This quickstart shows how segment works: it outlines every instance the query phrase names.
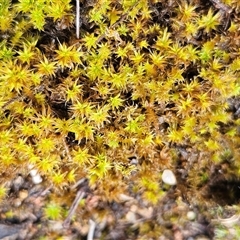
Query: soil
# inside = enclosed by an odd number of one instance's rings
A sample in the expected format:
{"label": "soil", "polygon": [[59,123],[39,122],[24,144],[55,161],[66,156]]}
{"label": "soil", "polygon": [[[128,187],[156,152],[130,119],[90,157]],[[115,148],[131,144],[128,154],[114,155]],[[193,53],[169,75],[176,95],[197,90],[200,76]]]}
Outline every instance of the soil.
{"label": "soil", "polygon": [[[44,179],[40,184],[35,184],[31,176],[24,171],[12,176],[5,184],[9,190],[8,195],[0,204],[0,239],[10,240],[51,239],[58,239],[71,240],[78,239],[127,240],[186,240],[233,239],[240,239],[240,218],[238,205],[240,198],[240,179],[236,176],[226,177],[223,170],[228,166],[228,162],[213,166],[209,180],[192,190],[188,180],[188,170],[191,166],[191,162],[200,155],[190,148],[175,146],[178,153],[178,163],[173,171],[177,179],[177,185],[171,186],[160,183],[165,192],[164,197],[154,205],[143,200],[141,194],[133,193],[130,188],[128,195],[124,194],[119,196],[119,201],[108,201],[89,188],[87,179],[80,179],[78,183],[70,188],[55,189]],[[51,44],[51,36],[57,37],[60,42],[64,41],[68,33],[60,32],[51,33],[47,25],[39,47],[44,52],[46,45]],[[61,219],[51,219],[46,217],[46,207],[54,200],[61,199]],[[232,113],[234,118],[239,118],[240,99],[229,99],[229,109]],[[61,118],[67,118],[64,106],[56,104],[51,106]],[[222,9],[221,1],[205,1],[207,9],[210,5]],[[88,31],[94,31],[87,24],[87,19],[82,19],[82,28]]]}
{"label": "soil", "polygon": [[[240,222],[239,211],[237,207],[240,198],[239,189],[240,184],[236,181],[228,181],[222,177],[219,170],[214,171],[212,178],[213,180],[199,187],[199,194],[191,192],[191,188],[187,184],[181,166],[176,169],[177,184],[173,186],[162,185],[166,192],[165,196],[156,204],[150,204],[142,199],[141,195],[131,193],[128,195],[123,194],[119,196],[119,201],[114,201],[110,202],[103,199],[88,187],[88,183],[87,179],[82,179],[69,189],[55,190],[45,181],[39,184],[34,184],[32,178],[28,175],[19,174],[8,181],[7,185],[10,189],[8,197],[0,204],[0,239],[20,239],[24,240],[31,239],[89,239],[124,240],[144,239],[177,240],[189,240],[196,239],[200,240],[215,239],[237,239],[238,233],[238,226]],[[46,217],[45,213],[46,207],[52,200],[61,199],[61,207],[64,211],[61,218],[56,220],[52,220]],[[62,199],[66,199],[65,203]],[[84,200],[84,204],[80,203]]]}

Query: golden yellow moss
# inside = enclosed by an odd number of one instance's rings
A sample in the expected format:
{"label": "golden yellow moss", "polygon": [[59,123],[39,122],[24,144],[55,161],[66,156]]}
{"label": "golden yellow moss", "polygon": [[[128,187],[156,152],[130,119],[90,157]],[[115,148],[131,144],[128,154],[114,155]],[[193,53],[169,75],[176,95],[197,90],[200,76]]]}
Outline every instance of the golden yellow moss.
{"label": "golden yellow moss", "polygon": [[[239,126],[239,120],[232,119],[226,103],[229,98],[239,96],[239,41],[235,41],[238,31],[236,18],[232,21],[228,30],[223,30],[224,19],[220,12],[212,7],[206,11],[197,0],[191,3],[172,1],[171,5],[164,1],[110,1],[96,1],[83,16],[89,25],[82,29],[80,40],[74,37],[74,9],[69,0],[55,1],[43,0],[39,1],[19,0],[16,4],[6,0],[0,6],[0,16],[6,16],[4,21],[0,20],[1,41],[0,48],[0,103],[1,111],[0,134],[1,143],[0,172],[19,170],[31,164],[38,168],[40,173],[58,188],[72,183],[82,177],[87,177],[90,181],[91,186],[98,187],[100,192],[112,199],[127,189],[129,181],[133,181],[146,199],[155,203],[163,194],[158,188],[160,177],[160,171],[175,164],[175,158],[168,158],[162,161],[160,155],[162,147],[188,146],[195,150],[203,151],[216,162],[221,158],[221,150],[226,151],[229,143],[234,150],[239,134],[235,129]],[[229,7],[238,13],[240,5],[234,1],[228,1]],[[137,167],[130,163],[133,156],[139,163]],[[224,132],[220,130],[222,125],[227,127],[229,123],[231,127]],[[114,194],[110,194],[115,187]]]}

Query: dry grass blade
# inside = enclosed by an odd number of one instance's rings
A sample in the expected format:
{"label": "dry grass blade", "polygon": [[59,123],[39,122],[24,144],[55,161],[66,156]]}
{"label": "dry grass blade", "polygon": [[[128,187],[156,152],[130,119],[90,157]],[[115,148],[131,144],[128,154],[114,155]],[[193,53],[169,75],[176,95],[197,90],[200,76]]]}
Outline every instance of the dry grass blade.
{"label": "dry grass blade", "polygon": [[79,39],[80,29],[80,4],[79,0],[76,0],[76,35],[77,39]]}
{"label": "dry grass blade", "polygon": [[90,226],[87,238],[87,240],[93,240],[94,238],[94,232],[96,227],[96,223],[92,220],[90,218],[89,222]]}
{"label": "dry grass blade", "polygon": [[81,190],[80,189],[77,193],[77,194],[71,207],[69,211],[69,213],[66,219],[64,220],[63,225],[64,228],[68,228],[70,224],[71,220],[72,217],[75,212],[80,201],[84,198],[85,194],[86,193]]}

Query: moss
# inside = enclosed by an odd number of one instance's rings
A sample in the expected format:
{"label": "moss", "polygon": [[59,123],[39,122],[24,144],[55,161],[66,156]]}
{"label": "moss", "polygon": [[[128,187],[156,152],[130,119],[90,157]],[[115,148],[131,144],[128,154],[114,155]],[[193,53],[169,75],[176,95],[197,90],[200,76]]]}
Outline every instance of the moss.
{"label": "moss", "polygon": [[[229,157],[228,151],[224,150],[230,146],[237,156],[237,146],[239,121],[233,118],[228,109],[227,100],[238,96],[240,91],[238,66],[239,42],[235,41],[237,20],[234,14],[230,16],[231,26],[225,29],[224,16],[219,9],[213,6],[207,8],[197,0],[190,3],[172,1],[169,5],[163,1],[121,1],[96,1],[93,6],[86,6],[82,2],[85,11],[82,15],[83,26],[80,33],[80,41],[74,35],[74,6],[68,1],[33,1],[21,0],[16,3],[6,2],[0,6],[0,10],[8,19],[8,23],[0,21],[1,40],[0,49],[0,101],[1,111],[0,136],[2,143],[0,160],[1,172],[12,171],[26,167],[30,164],[35,166],[43,176],[57,188],[68,186],[82,177],[88,178],[92,187],[98,186],[98,191],[110,200],[128,189],[129,181],[133,181],[146,199],[155,203],[164,195],[159,189],[160,173],[163,169],[176,166],[174,150],[175,146],[186,146],[196,151],[202,151],[213,164]],[[193,177],[195,172],[206,167],[206,161],[195,163],[200,166],[189,169]],[[238,14],[239,7],[235,1],[228,1],[230,9]],[[161,159],[161,149],[169,148],[170,157]],[[204,182],[210,177],[208,173],[198,173],[199,181]],[[131,156],[138,160],[138,166],[131,166]],[[110,194],[115,187],[114,194]]]}

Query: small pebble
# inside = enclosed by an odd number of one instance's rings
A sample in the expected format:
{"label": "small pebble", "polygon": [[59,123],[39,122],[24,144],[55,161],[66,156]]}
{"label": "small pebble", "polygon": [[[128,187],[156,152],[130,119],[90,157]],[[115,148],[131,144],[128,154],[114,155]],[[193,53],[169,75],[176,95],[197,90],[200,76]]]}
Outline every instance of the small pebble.
{"label": "small pebble", "polygon": [[138,160],[135,158],[133,158],[130,162],[131,165],[137,165],[138,164]]}
{"label": "small pebble", "polygon": [[61,221],[57,221],[49,220],[49,230],[50,228],[52,232],[53,231],[57,233],[62,233],[64,229],[63,228],[63,222]]}
{"label": "small pebble", "polygon": [[38,184],[42,182],[42,176],[41,178],[40,174],[38,174],[34,176],[33,175],[32,180],[34,184]]}
{"label": "small pebble", "polygon": [[36,169],[31,169],[33,170],[29,170],[31,171],[29,172],[31,176],[32,177],[36,176],[38,172],[37,171]]}
{"label": "small pebble", "polygon": [[19,198],[15,198],[17,199],[14,199],[13,204],[13,206],[17,208],[21,206],[22,202],[23,201]]}
{"label": "small pebble", "polygon": [[38,172],[37,169],[31,169],[29,173],[31,175],[33,183],[36,184],[38,184],[42,182],[42,178]]}
{"label": "small pebble", "polygon": [[134,200],[134,198],[130,196],[123,194],[119,194],[119,197],[118,197],[121,202],[125,202]]}
{"label": "small pebble", "polygon": [[26,190],[21,190],[19,193],[19,197],[21,201],[22,199],[22,201],[28,197],[28,191]]}
{"label": "small pebble", "polygon": [[130,211],[126,214],[126,220],[130,223],[135,223],[137,220],[136,214],[134,212]]}
{"label": "small pebble", "polygon": [[137,209],[137,213],[143,217],[147,219],[150,219],[153,215],[153,208],[151,207],[147,207],[149,208],[141,208]]}
{"label": "small pebble", "polygon": [[164,169],[162,176],[162,180],[165,184],[172,185],[176,185],[177,181],[176,182],[176,178],[174,174],[171,170],[167,169],[165,171]]}
{"label": "small pebble", "polygon": [[18,233],[19,232],[21,228],[17,226],[11,226],[3,224],[0,224],[0,239],[17,239],[17,237],[15,238],[10,238],[10,236],[12,236]]}
{"label": "small pebble", "polygon": [[192,221],[195,220],[196,216],[196,213],[192,211],[189,211],[187,214],[187,216],[188,220]]}
{"label": "small pebble", "polygon": [[14,191],[18,192],[19,190],[22,186],[24,182],[24,180],[22,176],[19,176],[13,180],[13,186],[12,187]]}

